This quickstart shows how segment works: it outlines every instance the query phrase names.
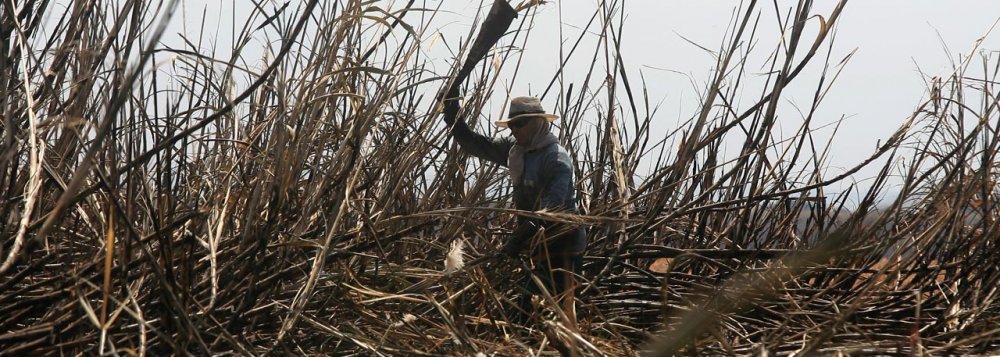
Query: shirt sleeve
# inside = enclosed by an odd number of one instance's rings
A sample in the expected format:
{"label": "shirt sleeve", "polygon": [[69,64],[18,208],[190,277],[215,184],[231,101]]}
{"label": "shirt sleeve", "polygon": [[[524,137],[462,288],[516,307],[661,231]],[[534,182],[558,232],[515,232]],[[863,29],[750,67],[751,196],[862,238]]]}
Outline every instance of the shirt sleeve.
{"label": "shirt sleeve", "polygon": [[463,121],[457,121],[452,127],[452,134],[463,150],[467,153],[478,158],[499,164],[506,167],[508,163],[509,152],[513,144],[512,138],[490,138],[475,132]]}
{"label": "shirt sleeve", "polygon": [[564,149],[560,149],[547,155],[544,163],[547,177],[546,184],[543,190],[539,209],[560,210],[572,209],[574,207],[567,207],[566,202],[570,201],[572,197],[573,181],[573,175],[572,160]]}

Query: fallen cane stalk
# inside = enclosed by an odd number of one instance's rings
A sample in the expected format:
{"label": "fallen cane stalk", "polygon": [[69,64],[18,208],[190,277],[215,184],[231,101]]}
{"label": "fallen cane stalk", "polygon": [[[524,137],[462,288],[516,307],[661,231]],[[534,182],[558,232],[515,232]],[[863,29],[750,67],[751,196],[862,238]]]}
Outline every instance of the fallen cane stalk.
{"label": "fallen cane stalk", "polygon": [[493,260],[502,256],[502,253],[494,253],[485,255],[475,259],[465,264],[463,268],[455,272],[448,274],[444,274],[428,278],[414,284],[404,289],[397,294],[405,294],[420,293],[435,285],[446,277],[453,275],[460,272],[465,272],[483,263]]}

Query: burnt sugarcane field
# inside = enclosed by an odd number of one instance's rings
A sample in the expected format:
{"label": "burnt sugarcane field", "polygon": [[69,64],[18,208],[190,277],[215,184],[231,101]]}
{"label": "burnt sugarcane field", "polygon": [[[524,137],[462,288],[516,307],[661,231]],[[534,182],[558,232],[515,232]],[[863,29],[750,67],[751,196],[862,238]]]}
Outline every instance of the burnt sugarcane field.
{"label": "burnt sugarcane field", "polygon": [[[893,128],[870,144],[845,128],[867,112],[860,99],[845,105],[837,97],[883,80],[874,75],[861,85],[846,79],[869,48],[850,42],[853,1],[730,1],[713,17],[719,36],[689,38],[677,23],[639,21],[646,5],[637,1],[289,1],[203,2],[172,0],[0,0],[0,356],[28,355],[615,356],[721,355],[725,356],[1000,355],[1000,51],[987,37],[995,23],[971,24],[983,37],[958,44],[925,37],[948,51],[948,67],[909,71],[921,87],[901,89],[905,114],[877,118]],[[629,39],[670,37],[701,55],[683,57],[673,45]],[[704,73],[669,69],[681,57],[704,64]],[[638,63],[636,47],[662,58],[660,63]]]}

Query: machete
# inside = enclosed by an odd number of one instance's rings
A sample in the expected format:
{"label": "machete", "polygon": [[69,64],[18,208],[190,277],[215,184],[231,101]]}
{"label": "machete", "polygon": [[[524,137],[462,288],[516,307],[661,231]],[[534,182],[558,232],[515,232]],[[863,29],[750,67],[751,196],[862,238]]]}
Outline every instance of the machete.
{"label": "machete", "polygon": [[470,49],[464,62],[454,80],[451,86],[458,86],[465,80],[479,62],[506,32],[513,20],[517,17],[517,13],[513,7],[505,0],[495,0],[486,18],[483,23],[477,36]]}

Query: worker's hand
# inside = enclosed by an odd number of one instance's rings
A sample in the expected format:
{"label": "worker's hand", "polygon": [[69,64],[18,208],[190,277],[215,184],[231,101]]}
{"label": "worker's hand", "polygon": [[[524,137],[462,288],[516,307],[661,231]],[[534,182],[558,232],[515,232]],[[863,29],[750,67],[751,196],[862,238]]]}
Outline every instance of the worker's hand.
{"label": "worker's hand", "polygon": [[539,229],[538,225],[530,221],[525,220],[519,223],[517,228],[508,241],[503,247],[503,251],[509,256],[516,257],[524,247],[526,243],[531,241],[537,233]]}
{"label": "worker's hand", "polygon": [[502,248],[503,253],[512,258],[516,258],[522,249],[523,244],[519,242],[512,238],[506,242]]}
{"label": "worker's hand", "polygon": [[455,85],[443,96],[443,117],[445,122],[449,125],[453,125],[458,114],[460,107],[459,100],[460,94],[458,86]]}

